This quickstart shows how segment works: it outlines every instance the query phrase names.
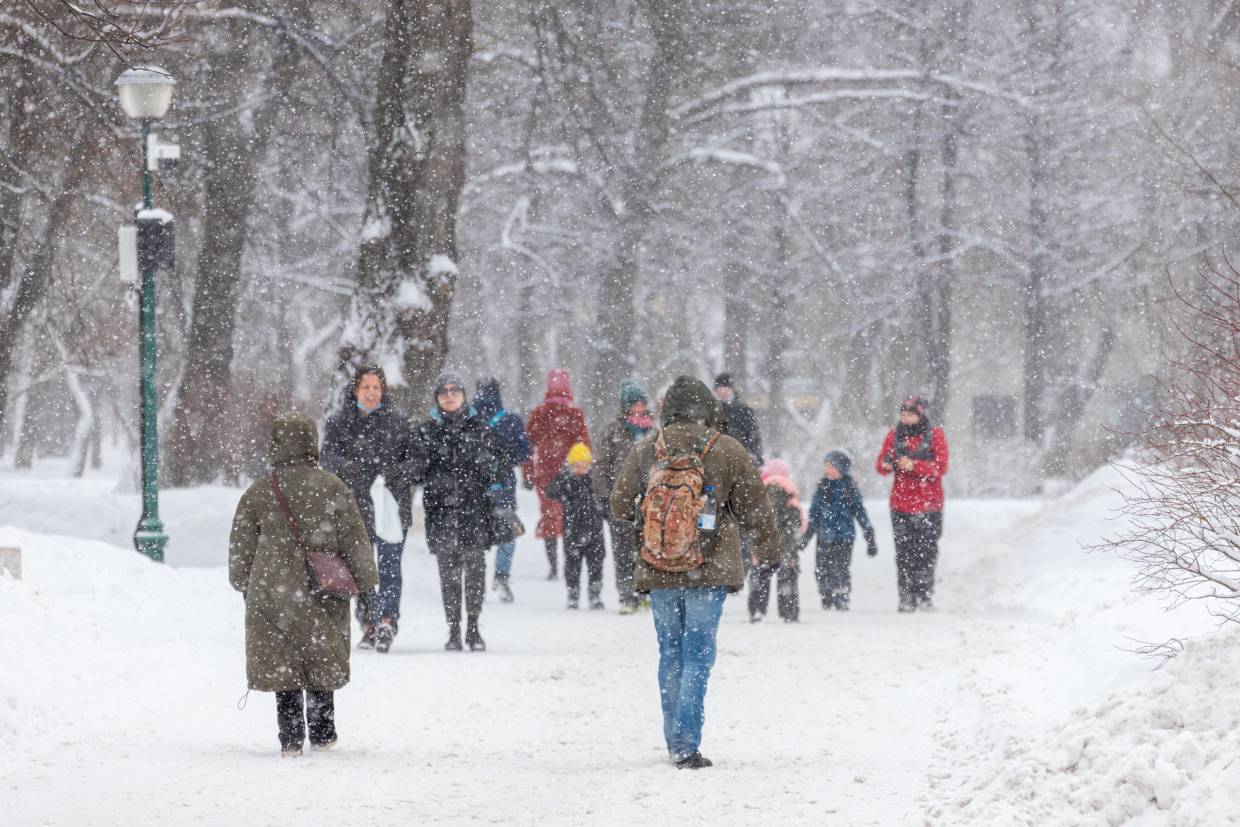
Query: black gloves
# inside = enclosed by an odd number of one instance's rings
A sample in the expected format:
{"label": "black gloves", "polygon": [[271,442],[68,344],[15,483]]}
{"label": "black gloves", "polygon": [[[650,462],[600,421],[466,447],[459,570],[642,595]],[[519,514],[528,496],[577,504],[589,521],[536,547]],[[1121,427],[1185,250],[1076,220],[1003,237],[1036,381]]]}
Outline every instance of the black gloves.
{"label": "black gloves", "polygon": [[522,476],[522,486],[527,490],[531,490],[535,488],[534,482],[530,478]]}
{"label": "black gloves", "polygon": [[875,535],[872,530],[865,534],[865,538],[867,545],[867,556],[874,557],[878,555],[878,549]]}

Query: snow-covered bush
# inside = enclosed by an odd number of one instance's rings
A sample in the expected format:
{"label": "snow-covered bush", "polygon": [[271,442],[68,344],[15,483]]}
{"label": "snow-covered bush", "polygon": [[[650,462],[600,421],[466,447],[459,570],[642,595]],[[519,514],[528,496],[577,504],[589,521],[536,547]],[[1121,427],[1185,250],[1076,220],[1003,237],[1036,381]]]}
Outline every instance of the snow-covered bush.
{"label": "snow-covered bush", "polygon": [[1240,272],[1231,267],[1206,266],[1192,295],[1172,284],[1185,312],[1177,327],[1187,345],[1185,355],[1173,361],[1160,408],[1143,437],[1145,456],[1120,468],[1132,484],[1121,510],[1130,528],[1104,545],[1139,564],[1138,585],[1143,588],[1167,593],[1173,606],[1187,600],[1207,600],[1216,616],[1240,623]]}

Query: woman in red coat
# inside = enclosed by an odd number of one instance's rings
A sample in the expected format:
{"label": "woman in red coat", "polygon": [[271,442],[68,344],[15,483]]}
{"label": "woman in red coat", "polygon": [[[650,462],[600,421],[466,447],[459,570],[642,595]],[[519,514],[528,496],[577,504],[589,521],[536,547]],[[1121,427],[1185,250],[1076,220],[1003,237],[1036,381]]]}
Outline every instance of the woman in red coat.
{"label": "woman in red coat", "polygon": [[926,414],[927,402],[916,395],[903,401],[899,425],[887,434],[875,466],[881,475],[895,475],[890,500],[896,555],[901,612],[932,609],[939,541],[943,525],[944,494],[941,480],[948,468],[948,446],[942,429],[930,427]]}
{"label": "woman in red coat", "polygon": [[537,489],[541,512],[535,535],[544,539],[549,565],[548,581],[558,577],[557,538],[563,534],[563,510],[559,501],[547,498],[545,491],[563,467],[568,450],[577,442],[591,446],[584,415],[574,402],[569,373],[561,368],[548,371],[547,386],[544,401],[531,412],[526,423],[526,429],[534,449],[533,458],[523,466],[525,482]]}

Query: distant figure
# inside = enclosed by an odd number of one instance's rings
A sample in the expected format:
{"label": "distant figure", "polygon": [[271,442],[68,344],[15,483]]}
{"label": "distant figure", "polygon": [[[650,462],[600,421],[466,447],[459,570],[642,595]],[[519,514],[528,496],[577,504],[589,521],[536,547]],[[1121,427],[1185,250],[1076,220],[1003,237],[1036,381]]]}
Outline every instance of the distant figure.
{"label": "distant figure", "polygon": [[[284,757],[301,756],[307,729],[312,747],[327,750],[337,742],[334,714],[334,692],[348,683],[350,677],[349,600],[311,591],[305,554],[279,504],[270,476],[256,479],[241,497],[233,521],[229,544],[229,578],[232,586],[244,596],[247,681],[251,690],[276,693],[279,739]],[[270,463],[302,537],[313,549],[335,553],[344,560],[360,591],[374,590],[379,582],[367,529],[353,497],[339,477],[318,467],[319,452],[315,422],[308,417],[288,413],[277,418],[270,432]]]}
{"label": "distant figure", "polygon": [[[614,519],[632,522],[641,510],[644,524],[635,582],[636,591],[649,594],[659,647],[659,680],[666,747],[674,767],[697,770],[713,765],[700,751],[707,683],[716,657],[716,637],[726,595],[740,589],[744,580],[738,527],[747,531],[760,561],[773,565],[779,561],[779,542],[770,503],[758,473],[741,443],[705,425],[714,418],[718,404],[701,380],[679,376],[664,398],[661,430],[639,441],[625,458],[610,497],[610,509]],[[685,495],[683,485],[693,479],[703,493],[701,500]]]}
{"label": "distant figure", "polygon": [[764,463],[761,436],[757,419],[752,409],[741,401],[740,395],[734,386],[731,374],[725,372],[718,375],[714,381],[714,395],[722,404],[728,425],[727,433],[741,443],[751,455],[751,462],[760,467]]}
{"label": "distant figure", "polygon": [[491,487],[496,482],[502,456],[494,432],[475,416],[467,404],[465,386],[457,376],[445,372],[436,381],[434,392],[435,405],[429,418],[416,426],[413,442],[413,479],[423,487],[427,545],[437,562],[443,604],[449,632],[445,651],[462,651],[461,628],[462,602],[466,613],[465,645],[473,652],[487,649],[478,626],[485,596],[487,551],[494,540],[494,508]]}
{"label": "distant figure", "polygon": [[[359,507],[378,560],[379,587],[376,593],[358,596],[357,619],[363,628],[359,648],[388,652],[397,633],[402,592],[402,560],[405,534],[412,522],[410,481],[407,476],[407,464],[410,458],[411,422],[389,405],[385,373],[382,368],[372,365],[359,368],[352,379],[342,410],[327,420],[321,452],[323,468],[335,474],[345,482]],[[395,499],[399,510],[401,538],[389,541],[377,535],[371,487],[380,474]]]}
{"label": "distant figure", "polygon": [[817,536],[815,575],[823,609],[845,611],[850,609],[851,582],[851,565],[855,536],[854,522],[861,527],[867,546],[867,556],[877,556],[875,532],[864,506],[861,495],[850,475],[851,459],[842,451],[836,450],[827,453],[824,459],[823,475],[812,499],[806,532],[802,541],[802,547]]}
{"label": "distant figure", "polygon": [[761,477],[774,513],[780,538],[780,559],[777,567],[760,565],[751,567],[748,606],[751,622],[759,622],[767,615],[770,599],[770,584],[773,575],[776,579],[777,609],[779,616],[785,623],[799,622],[799,604],[798,583],[800,567],[799,552],[803,548],[802,535],[806,527],[806,516],[800,502],[790,466],[782,459],[772,459],[762,467]]}
{"label": "distant figure", "polygon": [[576,443],[568,452],[565,467],[546,489],[546,496],[559,502],[563,505],[565,530],[564,552],[565,560],[564,570],[568,593],[568,609],[579,608],[581,572],[583,561],[588,569],[588,594],[589,608],[593,610],[605,609],[601,597],[605,551],[603,528],[603,505],[597,497],[591,472],[593,461],[590,449],[584,443]]}
{"label": "distant figure", "polygon": [[905,400],[901,407],[899,424],[887,434],[876,463],[877,472],[884,475],[895,474],[890,501],[895,544],[901,612],[932,609],[939,540],[942,534],[944,499],[942,480],[948,469],[948,446],[943,430],[929,425],[926,400],[914,395]]}
{"label": "distant figure", "polygon": [[[654,423],[648,409],[649,398],[640,385],[629,379],[621,382],[619,394],[620,415],[609,423],[600,440],[593,471],[596,494],[605,507],[622,462],[634,443],[648,434],[653,429]],[[615,520],[608,515],[619,610],[623,614],[631,614],[639,608],[640,600],[634,589],[634,568],[636,556],[636,545],[631,524]]]}
{"label": "distant figure", "polygon": [[553,369],[548,372],[546,393],[543,402],[530,413],[526,427],[534,449],[534,456],[524,467],[524,477],[526,485],[537,489],[540,505],[540,516],[535,535],[544,539],[549,567],[548,580],[556,580],[558,567],[557,540],[563,533],[563,515],[560,503],[545,496],[545,489],[559,473],[571,446],[579,442],[591,447],[584,414],[574,401],[569,374],[566,370]]}
{"label": "distant figure", "polygon": [[[498,381],[492,378],[478,380],[473,407],[478,417],[494,432],[500,453],[500,463],[496,482],[491,485],[495,507],[515,512],[517,508],[515,468],[529,460],[533,450],[521,417],[504,409]],[[497,545],[493,587],[502,602],[512,602],[514,598],[510,585],[510,574],[516,543],[515,538]]]}

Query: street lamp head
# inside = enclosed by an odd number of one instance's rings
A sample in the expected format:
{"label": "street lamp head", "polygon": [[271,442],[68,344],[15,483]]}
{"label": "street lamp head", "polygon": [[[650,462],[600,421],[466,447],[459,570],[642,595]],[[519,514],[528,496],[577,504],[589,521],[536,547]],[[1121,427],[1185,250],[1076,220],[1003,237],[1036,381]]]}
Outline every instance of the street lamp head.
{"label": "street lamp head", "polygon": [[176,82],[166,70],[156,66],[137,66],[123,72],[116,82],[122,107],[126,115],[134,119],[161,118],[170,106],[174,86]]}

